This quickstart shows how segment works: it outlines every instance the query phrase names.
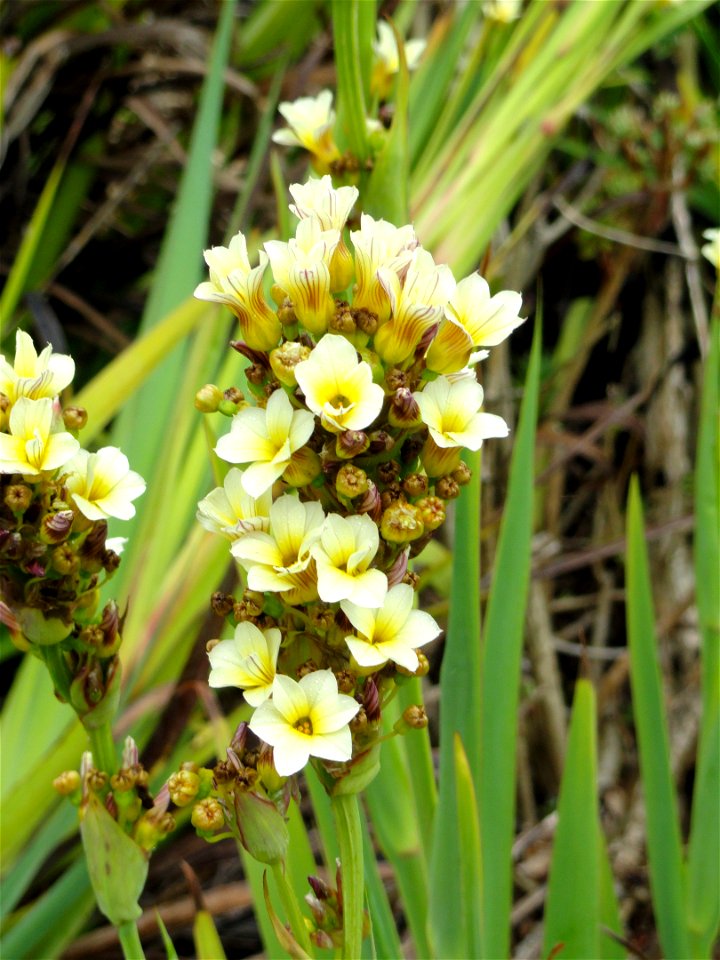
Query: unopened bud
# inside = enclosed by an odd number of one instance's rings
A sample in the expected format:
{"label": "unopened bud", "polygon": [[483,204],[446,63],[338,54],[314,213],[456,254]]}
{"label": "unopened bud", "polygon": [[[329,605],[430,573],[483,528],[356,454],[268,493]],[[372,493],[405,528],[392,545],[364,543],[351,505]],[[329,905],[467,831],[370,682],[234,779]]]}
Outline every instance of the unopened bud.
{"label": "unopened bud", "polygon": [[24,484],[13,484],[7,487],[4,497],[4,502],[9,509],[16,515],[20,515],[24,513],[30,505],[33,497],[31,488]]}
{"label": "unopened bud", "polygon": [[61,796],[69,796],[76,792],[81,787],[81,781],[80,774],[74,770],[65,771],[53,780],[53,787]]}
{"label": "unopened bud", "polygon": [[336,452],[337,456],[343,459],[349,459],[361,455],[367,451],[370,445],[370,441],[367,435],[364,431],[348,430],[338,435],[336,442]]}
{"label": "unopened bud", "polygon": [[472,472],[465,462],[461,461],[457,468],[453,471],[452,476],[456,483],[462,486],[466,485],[472,480]]}
{"label": "unopened bud", "polygon": [[280,383],[289,387],[297,387],[295,368],[297,364],[307,359],[311,351],[309,347],[295,341],[287,341],[270,352],[269,359],[272,370]]}
{"label": "unopened bud", "polygon": [[88,415],[86,409],[78,406],[69,406],[63,410],[62,415],[64,424],[67,430],[73,432],[77,432],[84,428],[88,419]]}
{"label": "unopened bud", "polygon": [[339,293],[347,289],[352,280],[354,272],[354,262],[353,257],[344,242],[341,235],[341,240],[336,247],[331,259],[329,267],[330,275],[330,288],[332,293]]}
{"label": "unopened bud", "polygon": [[339,496],[343,496],[349,499],[353,499],[367,492],[368,488],[368,479],[365,471],[351,464],[344,464],[338,472],[336,479],[336,490]]}
{"label": "unopened bud", "polygon": [[213,413],[217,411],[223,399],[223,394],[219,387],[213,384],[206,384],[196,392],[194,403],[196,409],[203,413]]}
{"label": "unopened bud", "polygon": [[363,706],[369,722],[377,722],[380,718],[381,714],[380,705],[380,697],[377,685],[372,677],[367,677],[363,691]]}
{"label": "unopened bud", "polygon": [[392,426],[404,429],[412,429],[421,425],[422,421],[419,407],[411,391],[405,387],[397,389],[391,401],[388,413],[388,420]]}
{"label": "unopened bud", "polygon": [[331,891],[326,882],[319,877],[311,874],[307,879],[316,897],[321,901],[329,899]]}
{"label": "unopened bud", "polygon": [[195,772],[187,770],[181,770],[171,775],[168,781],[168,788],[171,800],[176,806],[182,807],[186,806],[194,800],[198,793],[201,783],[199,775]]}
{"label": "unopened bud", "polygon": [[44,543],[51,544],[58,544],[65,540],[71,531],[74,517],[73,511],[69,509],[63,509],[51,514],[47,514],[42,520],[40,528],[40,538]]}
{"label": "unopened bud", "polygon": [[408,729],[422,729],[428,726],[428,718],[422,705],[417,704],[408,706],[404,711],[401,718],[395,724],[393,729],[399,733],[403,733]]}
{"label": "unopened bud", "polygon": [[409,553],[409,549],[407,549],[401,551],[389,570],[387,571],[388,585],[390,587],[402,582],[407,572]]}
{"label": "unopened bud", "polygon": [[417,501],[415,505],[419,512],[426,530],[432,531],[440,527],[444,522],[446,518],[445,504],[438,496],[429,496]]}
{"label": "unopened bud", "polygon": [[392,543],[406,543],[417,539],[424,534],[424,526],[420,512],[414,505],[397,499],[382,514],[380,529],[383,539]]}
{"label": "unopened bud", "polygon": [[370,479],[368,482],[368,490],[356,504],[357,513],[369,515],[376,523],[379,520],[383,509],[380,495],[376,486]]}

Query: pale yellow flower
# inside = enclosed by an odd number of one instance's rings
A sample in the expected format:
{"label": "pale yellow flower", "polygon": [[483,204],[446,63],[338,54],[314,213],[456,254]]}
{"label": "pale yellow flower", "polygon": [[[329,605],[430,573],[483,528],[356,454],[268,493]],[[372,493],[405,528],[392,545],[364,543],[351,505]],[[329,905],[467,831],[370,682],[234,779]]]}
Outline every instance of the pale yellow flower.
{"label": "pale yellow flower", "polygon": [[424,335],[442,318],[445,305],[453,294],[456,285],[450,268],[446,265],[436,265],[429,252],[419,248],[414,251],[403,283],[393,270],[381,267],[378,271],[378,277],[388,296],[391,307],[391,319],[378,330],[374,342],[375,350],[387,364],[399,364],[411,357]]}
{"label": "pale yellow flower", "polygon": [[10,364],[4,355],[0,355],[0,392],[6,396],[13,402],[22,397],[35,400],[43,398],[51,398],[59,394],[73,379],[75,367],[72,357],[53,353],[52,346],[48,344],[38,355],[31,337],[26,332],[18,330],[16,334],[16,349],[14,363]]}
{"label": "pale yellow flower", "polygon": [[225,478],[222,487],[217,487],[198,503],[197,520],[205,529],[223,536],[232,541],[249,532],[259,530],[267,530],[269,525],[269,512],[272,501],[272,493],[270,488],[256,498],[247,493],[242,485],[243,471],[233,467]]}
{"label": "pale yellow flower", "polygon": [[423,464],[429,476],[440,476],[456,468],[459,461],[461,448],[478,450],[486,438],[507,436],[509,432],[507,425],[501,417],[479,411],[483,402],[483,389],[473,378],[466,376],[453,380],[440,376],[413,395],[418,404],[423,422],[428,426],[430,435],[422,454]]}
{"label": "pale yellow flower", "polygon": [[701,254],[714,266],[716,270],[720,271],[720,228],[712,228],[703,232],[703,236],[708,242],[701,247]]}
{"label": "pale yellow flower", "polygon": [[282,102],[279,106],[279,111],[289,126],[275,132],[272,137],[274,142],[287,146],[302,146],[314,155],[319,166],[324,170],[328,168],[329,164],[340,156],[340,152],[333,139],[332,129],[335,122],[335,113],[332,107],[332,91],[325,89],[315,97],[305,97],[292,102]]}
{"label": "pale yellow flower", "polygon": [[289,189],[295,203],[290,205],[290,210],[300,219],[315,218],[323,231],[340,231],[340,239],[334,251],[329,265],[330,273],[330,287],[332,292],[340,292],[347,288],[352,279],[354,271],[353,258],[342,237],[342,232],[345,226],[351,209],[360,192],[353,186],[344,186],[337,189],[333,188],[330,175],[317,179],[310,179],[305,185],[297,184],[291,185]]}
{"label": "pale yellow flower", "polygon": [[[390,94],[395,76],[399,70],[399,55],[397,43],[393,29],[386,21],[382,20],[377,23],[377,40],[373,42],[373,49],[375,56],[371,79],[371,89],[381,100],[386,98]],[[409,71],[416,69],[426,46],[426,41],[422,39],[415,39],[404,42],[404,47],[407,66]]]}
{"label": "pale yellow flower", "polygon": [[311,756],[344,763],[352,757],[352,737],[348,724],[361,707],[353,698],[338,692],[337,680],[331,670],[318,670],[303,676],[298,683],[285,675],[277,675],[274,680],[272,698],[260,705],[254,713],[249,725],[253,733],[273,747],[274,764],[280,776],[290,776],[303,768]]}
{"label": "pale yellow flower", "polygon": [[259,253],[259,267],[251,268],[248,257],[246,239],[242,233],[238,233],[230,242],[228,247],[214,247],[203,253],[210,272],[210,280],[199,284],[193,295],[200,300],[223,303],[228,306],[238,318],[242,340],[254,349],[264,351],[271,350],[280,340],[281,326],[278,317],[266,302],[263,295],[262,278],[268,262],[266,254]]}
{"label": "pale yellow flower", "polygon": [[326,518],[316,541],[310,548],[317,566],[318,594],[323,601],[330,603],[348,599],[357,605],[376,608],[381,606],[387,590],[387,579],[383,571],[369,567],[379,548],[379,534],[377,526],[366,514],[346,517],[330,513]]}
{"label": "pale yellow flower", "polygon": [[343,336],[327,334],[317,344],[307,360],[300,362],[295,368],[297,382],[303,392],[308,408],[320,416],[323,426],[331,432],[337,433],[347,430],[360,430],[370,425],[379,415],[384,401],[384,391],[380,385],[373,383],[372,370],[367,362],[359,360],[354,346]]}
{"label": "pale yellow flower", "polygon": [[79,451],[79,443],[69,432],[53,432],[53,402],[48,396],[35,400],[22,396],[13,404],[9,417],[9,434],[0,433],[0,474],[17,473],[34,477],[45,471],[53,471],[67,463]]}
{"label": "pale yellow flower", "polygon": [[440,628],[428,613],[413,609],[414,591],[408,584],[400,583],[391,587],[379,609],[366,609],[347,600],[341,601],[341,608],[359,634],[344,637],[348,647],[360,667],[378,667],[390,660],[411,671],[417,670],[419,663],[415,650],[439,636]]}
{"label": "pale yellow flower", "polygon": [[418,243],[412,225],[406,225],[399,228],[384,220],[377,220],[366,214],[361,214],[361,230],[351,231],[350,235],[355,251],[356,282],[354,287],[353,306],[367,310],[375,314],[381,323],[389,318],[391,306],[388,294],[378,278],[378,270],[382,267],[400,276],[404,275],[412,257],[412,252]]}
{"label": "pale yellow flower", "polygon": [[100,520],[112,517],[125,520],[132,518],[136,511],[132,502],[145,491],[146,485],[141,476],[130,469],[127,457],[117,448],[109,446],[100,449],[94,454],[81,449],[74,458],[65,465],[64,469],[68,474],[64,484],[80,512],[90,520]]}
{"label": "pale yellow flower", "polygon": [[257,707],[270,697],[276,672],[277,659],[282,637],[280,629],[270,628],[262,631],[255,625],[249,622],[242,622],[237,625],[233,638],[222,640],[213,647],[209,654],[211,669],[208,680],[209,685],[214,688],[233,686],[242,689],[246,700],[252,706]]}
{"label": "pale yellow flower", "polygon": [[317,501],[302,502],[295,496],[287,494],[278,498],[270,508],[270,523],[268,532],[252,532],[235,541],[231,547],[231,552],[247,572],[248,585],[251,590],[277,592],[290,604],[300,604],[317,598],[317,575],[310,549],[317,537],[324,519],[324,511]]}
{"label": "pale yellow flower", "polygon": [[508,23],[520,17],[522,13],[522,0],[484,0],[483,5],[483,12],[485,17],[492,20],[503,23]]}
{"label": "pale yellow flower", "polygon": [[218,440],[215,451],[221,459],[231,463],[251,463],[242,476],[242,486],[253,498],[259,498],[281,477],[291,462],[292,455],[304,445],[313,433],[315,421],[313,415],[305,410],[294,410],[290,401],[283,389],[278,389],[270,396],[265,409],[245,406],[233,418],[230,432]]}
{"label": "pale yellow flower", "polygon": [[433,371],[446,374],[461,370],[469,362],[473,348],[496,346],[508,337],[512,331],[525,321],[518,315],[522,300],[520,294],[512,291],[501,291],[492,297],[487,282],[475,272],[459,282],[452,297],[445,308],[445,317],[426,354],[426,366]]}
{"label": "pale yellow flower", "polygon": [[326,332],[330,318],[335,314],[336,305],[331,293],[332,288],[330,268],[335,251],[340,241],[340,232],[336,230],[323,230],[318,220],[314,218],[300,220],[294,237],[287,243],[280,241],[268,241],[265,245],[272,267],[275,282],[291,298],[295,314],[304,327],[316,337]]}

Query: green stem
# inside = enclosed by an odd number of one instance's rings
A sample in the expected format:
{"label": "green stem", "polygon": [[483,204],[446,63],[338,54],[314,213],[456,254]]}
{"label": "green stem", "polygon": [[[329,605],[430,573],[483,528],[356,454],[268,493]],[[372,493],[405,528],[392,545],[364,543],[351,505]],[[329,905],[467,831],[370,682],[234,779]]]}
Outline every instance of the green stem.
{"label": "green stem", "polygon": [[284,865],[278,861],[271,865],[273,873],[284,909],[293,934],[298,943],[308,955],[312,956],[312,948],[307,927],[295,896],[286,876]]}
{"label": "green stem", "polygon": [[135,921],[128,921],[116,927],[125,960],[145,960],[145,956]]}
{"label": "green stem", "polygon": [[342,872],[343,916],[344,938],[342,956],[345,960],[358,960],[361,955],[364,898],[362,833],[358,797],[354,794],[331,796],[331,804],[335,820]]}
{"label": "green stem", "polygon": [[117,756],[110,722],[106,721],[97,727],[85,727],[90,741],[93,760],[97,768],[111,775],[117,772],[118,766]]}

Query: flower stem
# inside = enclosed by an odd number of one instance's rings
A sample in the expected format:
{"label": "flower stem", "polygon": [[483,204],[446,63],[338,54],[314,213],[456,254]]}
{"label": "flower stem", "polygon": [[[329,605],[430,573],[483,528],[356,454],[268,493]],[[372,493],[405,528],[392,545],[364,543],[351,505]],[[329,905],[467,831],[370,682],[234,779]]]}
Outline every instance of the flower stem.
{"label": "flower stem", "polygon": [[145,960],[145,956],[139,935],[137,927],[134,921],[128,921],[116,927],[125,960]]}
{"label": "flower stem", "polygon": [[282,861],[276,861],[271,867],[285,912],[293,934],[297,942],[308,955],[312,956],[312,947],[305,922],[294,893],[288,881]]}
{"label": "flower stem", "polygon": [[89,738],[94,762],[98,769],[105,771],[110,776],[118,770],[118,761],[110,722],[106,721],[98,726],[85,728]]}
{"label": "flower stem", "polygon": [[342,956],[345,960],[357,960],[361,955],[364,892],[363,875],[363,852],[359,802],[356,794],[331,796],[331,802],[339,843],[342,872],[343,920],[344,938]]}

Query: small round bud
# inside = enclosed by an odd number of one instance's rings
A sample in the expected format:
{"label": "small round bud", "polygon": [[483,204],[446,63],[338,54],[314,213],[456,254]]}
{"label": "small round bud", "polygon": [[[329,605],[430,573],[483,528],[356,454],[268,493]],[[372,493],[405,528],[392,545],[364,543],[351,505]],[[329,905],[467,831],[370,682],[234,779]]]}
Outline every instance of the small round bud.
{"label": "small round bud", "polygon": [[452,475],[447,475],[440,478],[436,481],[435,490],[437,495],[444,500],[456,499],[460,493],[460,487]]}
{"label": "small round bud", "polygon": [[456,483],[462,486],[466,485],[472,480],[472,472],[465,462],[461,461],[457,468],[453,471],[452,476]]}
{"label": "small round bud", "polygon": [[73,769],[69,771],[65,771],[53,780],[53,787],[61,796],[69,796],[77,791],[81,785],[81,779],[79,773]]}
{"label": "small round bud", "polygon": [[196,409],[203,413],[213,413],[217,411],[223,398],[223,394],[219,387],[213,384],[206,384],[197,391],[194,402]]}
{"label": "small round bud", "polygon": [[368,489],[368,479],[365,471],[351,464],[344,464],[338,472],[336,479],[336,490],[339,495],[351,499],[366,493]]}
{"label": "small round bud", "polygon": [[[407,707],[404,711],[400,720],[396,725],[396,727],[400,726],[406,729],[422,729],[428,726],[428,719],[423,706],[419,704],[415,704]],[[401,728],[398,732],[402,732]]]}
{"label": "small round bud", "polygon": [[393,460],[382,463],[378,467],[378,478],[385,484],[390,484],[397,480],[401,469],[400,464]]}
{"label": "small round bud", "polygon": [[62,415],[64,424],[67,430],[73,432],[77,432],[84,428],[88,419],[87,411],[83,408],[78,406],[68,406],[63,410]]}
{"label": "small round bud", "polygon": [[226,824],[222,807],[218,801],[212,797],[208,797],[201,801],[193,807],[191,818],[191,822],[196,829],[204,832],[212,832],[220,829]]}
{"label": "small round bud", "polygon": [[370,445],[370,441],[365,431],[347,430],[338,435],[336,442],[336,452],[337,456],[343,459],[349,459],[361,455],[367,451]]}
{"label": "small round bud", "polygon": [[444,522],[446,518],[446,514],[444,502],[438,496],[429,496],[417,501],[415,505],[419,512],[426,530],[432,531],[440,527]]}
{"label": "small round bud", "polygon": [[98,792],[104,789],[108,782],[108,775],[103,771],[93,768],[88,772],[86,781],[88,789],[93,792]]}
{"label": "small round bud", "polygon": [[199,775],[195,772],[188,770],[181,770],[171,775],[168,781],[168,788],[171,800],[177,807],[184,807],[193,801],[197,795],[200,788],[201,782]]}
{"label": "small round bud", "polygon": [[223,618],[229,615],[233,608],[234,600],[232,595],[219,591],[215,591],[211,598],[211,608],[216,615]]}
{"label": "small round bud", "polygon": [[428,479],[423,473],[411,473],[402,481],[402,489],[408,496],[415,497],[421,497],[427,494],[428,486]]}
{"label": "small round bud", "polygon": [[420,511],[413,505],[398,499],[384,511],[381,518],[380,531],[384,540],[393,543],[406,543],[417,539],[424,534],[424,526]]}
{"label": "small round bud", "polygon": [[33,498],[32,489],[24,484],[11,484],[6,489],[4,497],[4,502],[9,509],[16,515],[21,515],[27,510],[31,503]]}
{"label": "small round bud", "polygon": [[117,773],[112,775],[110,779],[110,783],[112,790],[121,793],[126,792],[132,789],[136,784],[136,778],[131,770],[127,768],[121,768]]}

